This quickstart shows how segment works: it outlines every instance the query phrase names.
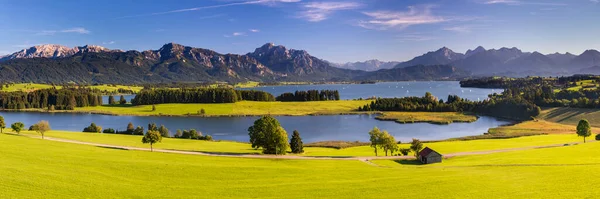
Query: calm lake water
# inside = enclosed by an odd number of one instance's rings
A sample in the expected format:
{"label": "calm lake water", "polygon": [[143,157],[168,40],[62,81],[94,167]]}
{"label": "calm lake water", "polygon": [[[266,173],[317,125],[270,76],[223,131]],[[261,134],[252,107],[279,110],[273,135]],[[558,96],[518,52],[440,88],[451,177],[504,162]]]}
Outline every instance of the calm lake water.
{"label": "calm lake water", "polygon": [[[376,126],[391,133],[399,140],[405,142],[413,138],[425,140],[435,140],[474,135],[479,135],[491,128],[511,123],[490,117],[482,117],[474,123],[455,123],[448,125],[437,125],[424,123],[406,124],[401,124],[389,121],[382,121],[376,120],[374,115],[335,115],[331,116],[286,116],[276,117],[291,136],[293,130],[299,130],[305,143],[320,141],[336,140],[351,141],[369,141],[368,131]],[[113,128],[119,130],[124,130],[128,122],[132,122],[136,126],[142,126],[146,129],[148,123],[154,122],[158,125],[163,124],[173,133],[178,129],[187,129],[194,128],[206,134],[212,135],[216,140],[223,140],[248,141],[247,129],[259,117],[218,117],[212,118],[190,117],[164,117],[154,116],[150,117],[134,116],[114,116],[90,114],[60,113],[9,112],[4,112],[0,114],[4,116],[6,123],[10,124],[17,121],[24,122],[27,127],[41,120],[47,120],[53,129],[80,131],[93,122],[105,128]]]}
{"label": "calm lake water", "polygon": [[[393,97],[424,96],[425,92],[430,92],[435,96],[445,101],[448,95],[456,95],[471,100],[483,100],[487,98],[489,94],[503,91],[499,89],[461,88],[458,81],[433,81],[421,82],[385,82],[373,84],[333,84],[311,85],[297,85],[275,86],[266,86],[251,88],[243,88],[240,90],[259,90],[268,92],[276,96],[286,92],[294,92],[298,90],[339,90],[341,99],[349,99],[368,98],[373,96],[386,98]],[[129,102],[136,96],[134,95],[124,95],[124,98]],[[103,96],[103,103],[108,105],[108,96]],[[114,95],[116,101],[120,100],[120,95]]]}
{"label": "calm lake water", "polygon": [[499,89],[461,88],[458,81],[432,81],[422,82],[424,81],[414,82],[385,82],[373,84],[333,84],[311,85],[297,85],[275,86],[267,86],[251,88],[245,88],[242,90],[259,90],[268,92],[276,96],[286,92],[294,92],[297,90],[338,90],[340,94],[340,99],[353,99],[373,97],[373,96],[386,98],[393,97],[422,96],[427,92],[431,92],[435,96],[445,101],[448,95],[456,95],[471,100],[483,100],[487,98],[489,94],[503,91]]}

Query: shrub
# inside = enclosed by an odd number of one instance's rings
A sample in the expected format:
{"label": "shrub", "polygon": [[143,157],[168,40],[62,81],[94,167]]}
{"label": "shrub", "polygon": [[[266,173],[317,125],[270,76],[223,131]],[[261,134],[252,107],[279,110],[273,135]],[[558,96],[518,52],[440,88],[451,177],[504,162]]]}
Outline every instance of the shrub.
{"label": "shrub", "polygon": [[89,132],[98,133],[102,132],[102,128],[101,126],[97,126],[95,123],[91,123],[91,125],[89,126],[84,128],[83,131],[84,132]]}
{"label": "shrub", "polygon": [[37,125],[35,123],[33,126],[32,124],[29,128],[29,131],[37,131],[39,129]]}
{"label": "shrub", "polygon": [[103,130],[103,133],[107,133],[114,134],[117,132],[115,130],[111,128],[106,128],[108,129]]}
{"label": "shrub", "polygon": [[134,135],[144,135],[144,128],[140,126],[136,126],[138,127],[134,129],[133,134]]}
{"label": "shrub", "polygon": [[595,140],[600,140],[600,134],[598,134],[595,136]]}
{"label": "shrub", "polygon": [[410,153],[411,149],[407,148],[402,148],[399,150],[402,155],[406,156]]}

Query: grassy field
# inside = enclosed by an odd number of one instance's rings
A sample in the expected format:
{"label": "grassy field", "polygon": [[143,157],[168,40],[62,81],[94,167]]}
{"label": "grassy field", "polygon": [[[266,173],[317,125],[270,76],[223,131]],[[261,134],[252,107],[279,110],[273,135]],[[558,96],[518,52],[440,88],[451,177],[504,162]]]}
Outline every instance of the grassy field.
{"label": "grassy field", "polygon": [[[575,132],[577,123],[573,124],[562,124],[548,121],[544,120],[537,120],[533,121],[528,121],[520,123],[514,125],[497,127],[498,128],[492,128],[488,130],[489,133],[496,134],[500,133],[503,134],[542,134],[540,133],[547,134],[571,134]],[[594,134],[600,133],[600,128],[594,128],[593,126],[592,130]]]}
{"label": "grassy field", "polygon": [[117,105],[113,106],[109,105],[94,107],[87,107],[77,108],[76,111],[88,112],[105,113],[120,115],[171,115],[175,116],[192,115],[198,115],[201,109],[205,110],[205,116],[241,116],[270,115],[289,115],[334,114],[339,114],[352,113],[358,107],[370,103],[370,100],[341,100],[339,101],[325,101],[303,102],[265,102],[245,101],[233,103],[209,104],[156,104],[156,111],[152,111],[152,105],[133,106],[127,105]]}
{"label": "grassy field", "polygon": [[413,123],[422,122],[438,124],[449,124],[455,122],[473,122],[477,120],[477,117],[473,115],[469,115],[461,113],[453,112],[383,112],[383,114],[376,119],[395,121],[399,123]]}
{"label": "grassy field", "polygon": [[258,87],[260,83],[261,82],[250,81],[248,82],[241,83],[237,83],[233,86],[236,88],[249,88]]}
{"label": "grassy field", "polygon": [[577,125],[580,119],[587,119],[593,127],[600,127],[600,110],[596,109],[572,108],[562,107],[560,108],[546,108],[542,110],[541,115],[537,117],[548,121],[571,125]]}
{"label": "grassy field", "polygon": [[[26,83],[15,83],[17,84],[12,84],[7,87],[6,86],[1,89],[2,92],[14,92],[18,91],[29,92],[37,90],[44,89],[52,88],[53,86],[48,84],[44,84]],[[56,86],[57,89],[63,88],[60,86]]]}
{"label": "grassy field", "polygon": [[399,197],[424,198],[595,198],[600,192],[595,188],[599,175],[595,170],[599,169],[600,143],[592,143],[566,147],[451,158],[440,164],[426,165],[416,165],[411,161],[374,160],[380,167],[349,160],[278,160],[214,157],[121,150],[49,141],[5,134],[0,134],[0,149],[2,156],[0,167],[0,198],[214,198],[395,198]]}
{"label": "grassy field", "polygon": [[[471,151],[481,151],[503,149],[560,144],[582,141],[582,138],[576,136],[574,131],[570,134],[545,135],[537,136],[530,136],[507,139],[488,139],[464,141],[449,141],[426,143],[423,145],[433,148],[442,153],[451,153]],[[250,154],[260,153],[262,151],[252,149],[250,144],[244,143],[223,141],[221,142],[212,142],[195,140],[164,138],[162,142],[155,145],[154,148],[220,153],[227,153]],[[141,137],[128,135],[102,134],[60,131],[49,131],[45,136],[87,142],[124,146],[139,147],[150,147],[141,143]],[[368,146],[357,146],[341,149],[319,147],[305,147],[305,152],[302,156],[374,156],[373,149]],[[409,148],[409,144],[400,144],[400,148]],[[38,135],[34,132],[29,132],[27,131],[22,134]]]}
{"label": "grassy field", "polygon": [[89,86],[89,88],[96,89],[98,89],[104,92],[116,92],[119,90],[117,89],[122,89],[131,90],[136,93],[142,90],[144,88],[139,86],[134,86],[116,85],[92,85],[94,86]]}

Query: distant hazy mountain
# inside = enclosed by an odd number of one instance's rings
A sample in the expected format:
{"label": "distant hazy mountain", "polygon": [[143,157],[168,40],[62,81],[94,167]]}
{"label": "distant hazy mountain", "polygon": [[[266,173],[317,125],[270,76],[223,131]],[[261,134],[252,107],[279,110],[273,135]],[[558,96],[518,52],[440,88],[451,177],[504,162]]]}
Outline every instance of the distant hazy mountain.
{"label": "distant hazy mountain", "polygon": [[558,65],[564,66],[568,64],[572,59],[576,57],[576,55],[574,55],[568,52],[564,54],[558,53],[559,52],[552,54],[547,54],[546,56],[551,59],[555,63]]}
{"label": "distant hazy mountain", "polygon": [[592,66],[594,67],[585,68],[580,70],[579,73],[580,74],[587,74],[600,75],[600,66]]}
{"label": "distant hazy mountain", "polygon": [[412,66],[401,68],[384,69],[364,74],[364,75],[354,78],[357,80],[361,80],[366,81],[370,80],[387,81],[396,81],[400,80],[404,81],[419,80],[433,80],[454,79],[458,79],[470,76],[469,72],[460,69],[449,65],[418,65],[416,66]]}
{"label": "distant hazy mountain", "polygon": [[466,56],[461,53],[456,53],[448,48],[444,47],[436,51],[429,52],[423,55],[414,58],[408,61],[399,64],[394,67],[399,68],[418,65],[441,65],[448,64],[454,61],[462,59]]}
{"label": "distant hazy mountain", "polygon": [[372,59],[374,60],[369,60],[362,62],[350,62],[342,64],[336,63],[329,63],[333,66],[340,68],[355,70],[374,71],[382,69],[388,69],[392,68],[401,62],[393,61],[387,62],[378,60],[376,59]]}
{"label": "distant hazy mountain", "polygon": [[479,46],[473,50],[469,49],[465,54],[465,57],[468,57],[478,53],[486,51],[486,49],[481,46]]}
{"label": "distant hazy mountain", "polygon": [[3,61],[12,59],[25,58],[54,58],[52,59],[58,58],[69,57],[74,55],[80,52],[111,52],[112,50],[99,46],[92,45],[88,45],[80,47],[74,47],[72,48],[60,45],[47,44],[45,45],[39,45],[28,48],[0,58],[0,61]]}
{"label": "distant hazy mountain", "polygon": [[600,65],[600,53],[596,50],[586,50],[586,51],[581,54],[581,55],[577,56],[570,61],[569,64],[570,69],[576,71],[576,70],[580,70],[582,69]]}

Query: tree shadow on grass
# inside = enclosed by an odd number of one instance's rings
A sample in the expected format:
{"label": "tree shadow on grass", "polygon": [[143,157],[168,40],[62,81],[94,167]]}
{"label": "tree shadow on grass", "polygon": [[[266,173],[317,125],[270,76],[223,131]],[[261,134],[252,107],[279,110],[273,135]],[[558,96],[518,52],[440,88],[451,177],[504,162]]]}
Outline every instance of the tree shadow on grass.
{"label": "tree shadow on grass", "polygon": [[107,149],[122,150],[127,150],[125,151],[129,150],[129,149],[118,147],[101,146],[97,146],[97,147]]}
{"label": "tree shadow on grass", "polygon": [[406,165],[424,165],[421,162],[415,159],[410,159],[412,160],[395,160],[393,161],[399,164]]}

